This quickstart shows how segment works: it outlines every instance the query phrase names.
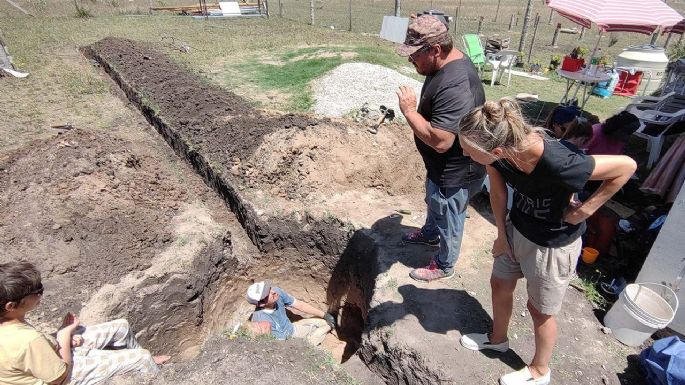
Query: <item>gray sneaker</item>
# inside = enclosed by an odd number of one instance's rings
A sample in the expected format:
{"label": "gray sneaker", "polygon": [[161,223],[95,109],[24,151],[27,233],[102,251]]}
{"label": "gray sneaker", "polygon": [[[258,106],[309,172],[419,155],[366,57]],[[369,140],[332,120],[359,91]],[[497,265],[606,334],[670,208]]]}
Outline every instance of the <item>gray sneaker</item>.
{"label": "gray sneaker", "polygon": [[509,342],[508,340],[498,344],[492,344],[490,343],[488,334],[474,333],[470,333],[472,334],[463,335],[460,340],[461,345],[468,349],[473,350],[492,350],[500,352],[506,352],[509,348]]}

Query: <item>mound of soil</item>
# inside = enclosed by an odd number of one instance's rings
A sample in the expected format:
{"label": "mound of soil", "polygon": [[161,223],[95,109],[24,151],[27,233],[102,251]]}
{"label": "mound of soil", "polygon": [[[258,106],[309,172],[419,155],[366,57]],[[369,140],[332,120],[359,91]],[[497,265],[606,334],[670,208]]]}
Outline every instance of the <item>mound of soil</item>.
{"label": "mound of soil", "polygon": [[[407,194],[422,194],[423,167],[407,128],[394,124],[381,127],[378,136],[367,132],[366,127],[339,120],[324,119],[295,114],[280,114],[252,109],[238,96],[202,81],[174,63],[166,56],[141,43],[119,38],[107,38],[96,43],[87,50],[102,60],[117,74],[123,87],[135,90],[137,96],[128,91],[129,97],[136,100],[156,118],[188,144],[190,153],[199,153],[210,163],[213,171],[252,194],[252,200],[276,199],[283,198],[278,204],[260,205],[260,210],[268,210],[268,205],[283,210],[293,205],[301,209],[348,191],[369,190],[380,197]],[[337,199],[334,205],[339,209],[346,204]],[[360,202],[348,202],[357,207]]]}
{"label": "mound of soil", "polygon": [[[202,202],[205,198],[218,200],[198,179],[180,186],[172,169],[147,152],[134,152],[132,143],[117,137],[80,129],[74,129],[51,139],[35,142],[25,148],[3,156],[0,160],[0,209],[3,213],[0,222],[0,261],[29,260],[41,271],[46,290],[42,306],[29,315],[33,324],[46,331],[54,331],[55,323],[68,311],[82,314],[82,319],[88,324],[118,317],[128,317],[147,347],[155,351],[171,351],[188,348],[201,342],[202,322],[211,290],[206,289],[224,274],[232,257],[230,235],[212,220]],[[206,224],[201,245],[187,224],[200,228],[202,217]],[[193,338],[184,338],[182,346],[169,340],[178,333],[189,333]],[[174,328],[158,328],[159,324],[174,324]],[[134,300],[142,294],[146,300]]]}

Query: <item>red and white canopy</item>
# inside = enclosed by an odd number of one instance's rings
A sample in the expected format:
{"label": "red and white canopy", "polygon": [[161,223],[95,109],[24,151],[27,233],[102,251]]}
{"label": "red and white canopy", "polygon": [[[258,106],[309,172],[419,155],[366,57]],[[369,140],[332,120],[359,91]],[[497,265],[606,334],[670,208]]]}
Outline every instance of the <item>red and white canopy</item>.
{"label": "red and white canopy", "polygon": [[685,18],[684,20],[680,22],[672,27],[667,27],[666,30],[665,28],[663,34],[667,33],[682,34],[685,32]]}
{"label": "red and white canopy", "polygon": [[661,0],[547,0],[548,6],[554,9],[561,15],[589,29],[592,23],[596,24],[603,32],[635,32],[645,34],[652,34],[658,27],[665,31],[683,20],[681,15]]}

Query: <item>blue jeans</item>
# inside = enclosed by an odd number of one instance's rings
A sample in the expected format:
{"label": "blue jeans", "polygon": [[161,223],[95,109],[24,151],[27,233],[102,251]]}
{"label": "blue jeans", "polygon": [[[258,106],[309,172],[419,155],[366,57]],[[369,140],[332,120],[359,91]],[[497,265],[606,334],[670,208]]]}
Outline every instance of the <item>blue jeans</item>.
{"label": "blue jeans", "polygon": [[452,270],[459,256],[462,239],[467,206],[470,198],[481,190],[483,181],[474,182],[465,187],[457,188],[441,188],[427,178],[426,183],[426,194],[425,201],[427,205],[427,215],[425,224],[420,231],[426,239],[434,239],[440,235],[440,247],[438,252],[434,257],[438,267],[447,272]]}

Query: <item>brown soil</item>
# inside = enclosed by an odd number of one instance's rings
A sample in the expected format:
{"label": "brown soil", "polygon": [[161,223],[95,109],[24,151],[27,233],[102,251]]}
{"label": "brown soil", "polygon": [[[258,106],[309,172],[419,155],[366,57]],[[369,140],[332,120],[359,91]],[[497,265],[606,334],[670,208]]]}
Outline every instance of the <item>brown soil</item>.
{"label": "brown soil", "polygon": [[[487,281],[491,260],[487,253],[494,231],[487,208],[471,209],[456,279],[427,286],[408,279],[409,269],[426,264],[435,249],[399,245],[401,233],[420,226],[423,220],[423,168],[406,126],[387,125],[375,136],[353,123],[309,116],[258,111],[233,94],[198,79],[161,54],[140,43],[109,37],[88,49],[176,152],[193,166],[199,177],[157,144],[133,142],[130,136],[75,129],[0,157],[0,209],[7,213],[0,223],[0,262],[22,257],[34,261],[45,274],[47,290],[43,306],[32,321],[43,327],[54,323],[65,310],[80,311],[93,321],[120,315],[131,319],[145,345],[157,353],[175,353],[175,360],[151,383],[274,383],[345,383],[350,381],[328,365],[322,355],[303,346],[302,342],[213,338],[201,345],[207,336],[229,328],[251,311],[242,296],[251,280],[270,278],[300,299],[337,313],[342,343],[331,336],[323,344],[356,375],[363,372],[359,356],[388,383],[460,383],[465,375],[487,384],[517,365],[532,354],[529,316],[522,312],[525,294],[518,290],[512,332],[514,350],[498,360],[458,348],[459,334],[486,328],[490,322]],[[555,380],[561,383],[616,383],[620,379],[639,384],[632,374],[623,377],[625,350],[599,331],[591,310],[583,298],[574,292],[568,296],[555,363]],[[397,209],[408,210],[414,214],[397,215]],[[230,207],[235,216],[227,212],[220,199]]]}
{"label": "brown soil", "polygon": [[[299,208],[306,207],[306,200],[317,200],[341,192],[375,189],[387,195],[421,194],[422,164],[409,137],[409,131],[395,124],[381,128],[382,135],[374,135],[346,121],[336,121],[295,114],[277,114],[253,109],[242,99],[223,90],[205,83],[174,64],[164,55],[143,45],[126,40],[109,38],[96,43],[92,49],[126,79],[130,86],[140,91],[144,99],[141,103],[148,106],[167,124],[175,129],[181,137],[189,141],[191,149],[212,160],[212,167],[219,172],[230,172],[229,179],[238,179],[245,188],[253,188],[260,199],[286,198],[278,205],[282,210],[292,199],[302,203]],[[331,210],[342,212],[339,200]],[[355,156],[350,156],[350,147],[355,149]]]}

